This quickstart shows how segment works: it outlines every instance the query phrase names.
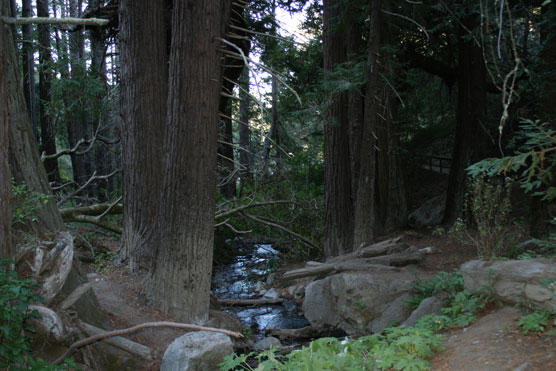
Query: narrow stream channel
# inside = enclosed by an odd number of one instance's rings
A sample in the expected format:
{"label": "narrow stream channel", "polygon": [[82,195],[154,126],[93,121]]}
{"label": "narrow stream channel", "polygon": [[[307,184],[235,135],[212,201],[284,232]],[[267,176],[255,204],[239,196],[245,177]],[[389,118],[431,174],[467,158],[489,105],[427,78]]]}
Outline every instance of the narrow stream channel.
{"label": "narrow stream channel", "polygon": [[[219,299],[250,299],[261,298],[255,289],[259,281],[264,282],[268,269],[278,258],[279,252],[270,244],[245,244],[240,247],[241,253],[236,258],[234,263],[216,268],[212,280],[213,292]],[[224,310],[237,316],[243,324],[256,330],[258,336],[264,336],[265,330],[271,328],[292,329],[305,327],[309,323],[298,310],[294,302],[285,300],[282,305],[270,305],[254,307],[225,307]]]}

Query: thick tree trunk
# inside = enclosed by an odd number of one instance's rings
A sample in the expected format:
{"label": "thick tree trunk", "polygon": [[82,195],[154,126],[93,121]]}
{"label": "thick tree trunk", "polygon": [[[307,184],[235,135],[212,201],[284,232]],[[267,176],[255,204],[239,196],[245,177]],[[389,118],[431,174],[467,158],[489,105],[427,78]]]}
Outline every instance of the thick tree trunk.
{"label": "thick tree trunk", "polygon": [[[327,257],[344,254],[352,251],[353,241],[353,209],[349,139],[349,127],[347,107],[347,93],[342,93],[331,97],[324,127],[325,186],[326,209],[325,224],[326,233],[324,245],[324,252]],[[323,17],[324,27],[324,56],[324,69],[331,71],[339,64],[346,61],[346,50],[345,46],[346,34],[338,24],[341,11],[341,2],[334,0],[325,0]]]}
{"label": "thick tree trunk", "polygon": [[164,139],[166,154],[163,166],[163,184],[160,203],[158,228],[160,232],[149,292],[156,305],[169,314],[187,322],[199,322],[208,319],[213,246],[216,181],[217,132],[219,97],[221,86],[221,56],[218,50],[228,12],[221,0],[193,1],[175,0],[172,17],[172,44],[170,50],[168,108]]}
{"label": "thick tree trunk", "polygon": [[[3,21],[0,18],[0,257],[13,258],[13,252],[11,246],[11,217],[12,213],[11,206],[11,177],[9,169],[8,152],[8,125],[7,88],[7,81],[6,77],[7,71],[7,63],[6,48],[7,35]],[[0,7],[0,15],[3,13]]]}
{"label": "thick tree trunk", "polygon": [[[56,153],[56,129],[50,112],[48,107],[52,100],[51,79],[52,81],[52,63],[50,39],[50,26],[46,24],[39,24],[38,29],[39,53],[39,88],[40,106],[39,111],[40,115],[41,135],[41,151],[48,155]],[[50,159],[45,161],[45,166],[48,176],[49,182],[58,182],[60,179],[57,159]],[[37,17],[49,17],[49,13],[48,0],[37,0]]]}
{"label": "thick tree trunk", "polygon": [[364,117],[362,133],[362,144],[360,156],[359,175],[359,182],[355,204],[354,232],[353,249],[372,243],[374,237],[375,213],[376,150],[376,124],[380,96],[379,77],[379,52],[381,36],[380,17],[381,4],[379,0],[371,2],[370,36],[368,50],[368,64],[367,68],[368,78],[366,90]]}
{"label": "thick tree trunk", "polygon": [[376,153],[377,159],[377,177],[376,190],[377,212],[376,214],[379,218],[381,229],[380,233],[388,233],[405,225],[407,221],[407,202],[399,152],[399,144],[398,129],[396,121],[396,97],[394,97],[390,87],[384,87],[381,102],[383,109],[379,116],[377,116],[377,145],[378,149]]}
{"label": "thick tree trunk", "polygon": [[[405,225],[407,221],[407,202],[399,152],[399,143],[397,119],[397,99],[394,95],[393,88],[386,83],[382,81],[382,92],[380,96],[380,107],[376,118],[377,126],[377,148],[376,195],[377,211],[376,215],[379,219],[381,228],[377,233],[388,233]],[[394,57],[383,51],[380,69],[386,78],[393,80],[393,73],[390,66]],[[384,17],[380,19],[380,33],[381,45],[388,45],[391,41],[391,30]],[[385,1],[384,7],[388,9],[389,3]]]}
{"label": "thick tree trunk", "polygon": [[169,23],[166,0],[122,0],[120,7],[121,92],[122,130],[122,142],[124,225],[122,257],[128,259],[131,272],[150,271],[155,258],[155,248],[160,242],[159,230],[157,227],[159,199],[162,188],[162,154],[168,151],[163,141],[166,113],[168,78],[168,67],[167,34]]}
{"label": "thick tree trunk", "polygon": [[[34,53],[33,42],[33,24],[22,25],[22,32],[24,43],[23,42],[22,52],[23,84],[24,94],[32,124],[33,132],[38,141],[40,138],[37,123],[35,97],[35,71],[33,53]],[[22,17],[33,17],[32,13],[31,0],[22,0]]]}
{"label": "thick tree trunk", "polygon": [[478,14],[468,16],[464,21],[465,30],[460,25],[458,45],[459,53],[458,94],[455,143],[447,190],[446,209],[444,217],[444,223],[452,223],[459,217],[463,217],[466,184],[467,178],[465,168],[485,157],[489,144],[489,137],[487,126],[486,87],[486,70],[483,58],[483,53],[481,48],[474,39],[470,39],[466,29],[473,29],[478,22]]}
{"label": "thick tree trunk", "polygon": [[[7,104],[9,123],[8,131],[9,151],[9,158],[11,174],[17,184],[25,183],[29,190],[51,195],[52,192],[48,182],[44,167],[40,159],[35,138],[32,131],[31,124],[23,92],[16,51],[10,31],[8,36],[4,35],[3,46],[7,60],[7,72],[5,76],[7,87],[7,97],[1,101]],[[63,228],[63,223],[55,202],[51,200],[43,206],[42,210],[38,216],[38,221],[32,225],[35,233],[40,236]]]}

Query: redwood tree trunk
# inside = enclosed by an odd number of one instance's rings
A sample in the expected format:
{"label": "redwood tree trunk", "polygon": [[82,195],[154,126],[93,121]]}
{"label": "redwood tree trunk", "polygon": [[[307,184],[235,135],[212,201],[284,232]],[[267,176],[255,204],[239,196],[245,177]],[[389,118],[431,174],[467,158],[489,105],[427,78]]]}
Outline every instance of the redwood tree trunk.
{"label": "redwood tree trunk", "polygon": [[[25,183],[28,189],[48,195],[52,194],[45,171],[37,150],[37,143],[32,131],[31,124],[22,88],[21,77],[17,56],[11,33],[7,32],[2,40],[3,46],[7,60],[7,73],[4,77],[7,85],[7,97],[0,102],[7,104],[9,123],[8,131],[9,151],[9,159],[11,175],[17,184]],[[43,206],[36,223],[31,226],[34,233],[42,237],[46,234],[63,228],[63,223],[55,201],[51,200]]]}
{"label": "redwood tree trunk", "polygon": [[168,107],[164,139],[165,155],[163,167],[163,183],[160,201],[159,220],[160,239],[157,246],[149,293],[156,304],[165,312],[185,322],[201,322],[208,318],[213,246],[216,179],[217,129],[221,71],[220,47],[218,39],[222,37],[222,29],[228,13],[224,8],[224,2],[219,0],[191,1],[175,0],[173,6],[170,58],[169,62]]}
{"label": "redwood tree trunk", "polygon": [[447,190],[446,210],[444,217],[444,223],[453,223],[458,217],[462,217],[467,177],[465,168],[485,157],[489,144],[489,138],[487,130],[486,70],[482,50],[473,39],[469,39],[466,29],[472,29],[478,24],[478,15],[474,14],[466,17],[463,21],[466,28],[460,27],[458,45],[459,52],[458,79],[458,93],[455,143]]}
{"label": "redwood tree trunk", "polygon": [[359,161],[359,182],[355,204],[354,233],[353,247],[358,248],[362,245],[371,244],[374,238],[375,209],[376,153],[375,149],[376,143],[375,135],[380,92],[379,88],[379,61],[380,35],[380,11],[381,7],[380,0],[376,0],[371,3],[370,36],[368,48],[367,83],[365,98],[364,118],[362,132],[361,152]]}
{"label": "redwood tree trunk", "polygon": [[[33,27],[32,23],[27,25],[22,25],[22,34],[24,42],[22,49],[22,57],[21,55],[23,72],[23,89],[35,137],[39,140],[39,134],[37,124],[35,97],[35,73],[33,53],[34,53],[33,42]],[[22,0],[22,17],[33,17],[32,13],[31,0]]]}
{"label": "redwood tree trunk", "polygon": [[[11,201],[11,177],[8,162],[8,111],[6,103],[7,101],[7,85],[6,76],[7,70],[6,45],[7,37],[4,24],[0,17],[0,257],[5,257],[12,258],[13,254],[11,246],[11,217],[12,213],[10,199]],[[0,15],[2,15],[2,5],[0,2]]]}
{"label": "redwood tree trunk", "polygon": [[[391,87],[385,81],[381,81],[380,105],[377,109],[379,113],[376,118],[377,126],[377,148],[376,193],[375,197],[377,209],[376,215],[380,222],[375,225],[375,233],[388,233],[405,225],[407,220],[407,203],[399,149],[399,143],[397,117],[397,100]],[[379,69],[384,76],[392,81],[394,74],[391,69],[393,56],[384,50]],[[380,16],[380,46],[387,45],[391,42],[391,30],[385,18]],[[383,8],[389,9],[390,2],[386,0],[383,4]],[[377,231],[378,224],[382,230]]]}
{"label": "redwood tree trunk", "polygon": [[[331,97],[324,127],[325,186],[326,209],[325,220],[325,233],[324,252],[327,257],[345,254],[352,251],[353,239],[353,212],[349,139],[349,127],[347,107],[347,93],[342,93]],[[341,13],[341,1],[333,0],[325,0],[323,3],[324,7],[323,20],[324,24],[323,45],[324,69],[331,71],[339,64],[346,61],[346,32],[338,24]]]}
{"label": "redwood tree trunk", "polygon": [[[48,109],[48,105],[52,102],[52,92],[51,88],[52,72],[52,63],[50,39],[50,26],[46,24],[40,24],[38,27],[39,53],[39,86],[40,106],[39,111],[40,115],[41,135],[41,151],[47,154],[54,154],[57,152],[56,147],[56,132],[52,117]],[[45,166],[48,176],[49,182],[58,182],[60,178],[57,159],[45,160]],[[49,17],[49,13],[48,0],[37,0],[37,17]]]}
{"label": "redwood tree trunk", "polygon": [[155,255],[155,249],[160,239],[157,223],[159,210],[159,200],[161,189],[163,151],[167,151],[163,143],[167,99],[168,75],[167,31],[169,23],[166,0],[122,0],[120,7],[121,92],[122,132],[122,151],[124,224],[122,256],[127,259],[132,272],[146,272],[151,270]]}

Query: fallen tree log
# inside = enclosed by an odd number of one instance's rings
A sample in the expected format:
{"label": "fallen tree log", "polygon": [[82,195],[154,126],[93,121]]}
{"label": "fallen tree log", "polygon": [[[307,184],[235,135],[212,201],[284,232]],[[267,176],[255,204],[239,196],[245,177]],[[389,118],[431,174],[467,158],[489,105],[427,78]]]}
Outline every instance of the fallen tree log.
{"label": "fallen tree log", "polygon": [[335,263],[323,263],[320,265],[307,267],[285,272],[282,278],[286,280],[306,277],[311,276],[317,276],[321,277],[346,271],[357,271],[380,270],[397,270],[400,268],[393,267],[386,265],[368,262],[369,259],[353,259],[347,261]]}
{"label": "fallen tree log", "polygon": [[386,240],[366,247],[362,247],[351,253],[327,259],[327,263],[337,262],[360,258],[377,257],[375,256],[387,255],[401,252],[407,249],[409,246],[401,242],[402,238],[401,236],[395,238]]}
{"label": "fallen tree log", "polygon": [[324,277],[328,275],[348,271],[389,270],[395,270],[399,267],[422,262],[427,254],[434,253],[437,251],[432,248],[419,249],[413,246],[409,247],[401,242],[401,236],[393,239],[380,242],[376,244],[359,249],[355,252],[338,257],[330,258],[324,263],[308,262],[306,267],[285,272],[282,278],[287,280],[313,276]]}
{"label": "fallen tree log", "polygon": [[256,306],[278,304],[282,304],[284,299],[280,298],[274,299],[266,299],[218,299],[217,304],[225,306]]}

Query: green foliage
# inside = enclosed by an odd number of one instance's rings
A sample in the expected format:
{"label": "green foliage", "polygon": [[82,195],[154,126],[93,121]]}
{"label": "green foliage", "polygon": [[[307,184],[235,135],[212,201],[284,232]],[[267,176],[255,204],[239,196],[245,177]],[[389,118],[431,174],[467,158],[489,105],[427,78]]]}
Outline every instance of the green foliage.
{"label": "green foliage", "polygon": [[467,170],[474,177],[484,173],[488,176],[503,175],[514,175],[521,186],[525,191],[536,196],[542,196],[543,200],[550,201],[556,199],[556,187],[552,185],[556,164],[556,130],[548,123],[523,119],[519,131],[514,138],[510,148],[515,149],[515,155],[498,158],[488,158],[470,166]]}
{"label": "green foliage", "polygon": [[531,313],[523,316],[518,320],[517,325],[521,327],[524,334],[526,334],[529,332],[543,332],[547,328],[550,318],[554,319],[553,324],[556,325],[556,321],[554,313],[545,308],[535,308],[535,310]]}
{"label": "green foliage", "polygon": [[522,234],[520,229],[512,219],[511,214],[511,205],[510,198],[512,181],[506,177],[501,184],[495,184],[493,180],[488,180],[484,175],[477,175],[472,182],[469,202],[470,210],[475,225],[477,229],[477,234],[474,238],[471,234],[467,233],[475,244],[480,258],[489,259],[505,256],[517,243]]}
{"label": "green foliage", "polygon": [[96,255],[94,259],[94,265],[97,272],[103,274],[111,272],[112,264],[117,254],[116,252],[111,252],[111,251],[106,253],[102,252]]}
{"label": "green foliage", "polygon": [[37,215],[42,209],[43,205],[47,203],[51,198],[52,196],[29,190],[25,184],[16,185],[12,179],[13,206],[12,209],[12,225],[14,226],[19,224],[24,225],[27,223],[37,221]]}
{"label": "green foliage", "polygon": [[30,330],[24,325],[24,320],[29,317],[38,315],[36,312],[32,313],[27,312],[28,306],[34,302],[41,299],[33,292],[37,285],[30,280],[19,280],[18,275],[11,267],[14,261],[4,258],[0,258],[0,367],[6,367],[11,365],[22,364],[25,362],[25,358],[30,349],[27,340],[23,334],[23,330]]}
{"label": "green foliage", "polygon": [[413,295],[407,302],[410,309],[416,309],[424,299],[434,296],[444,297],[452,300],[457,294],[459,292],[463,290],[463,278],[460,270],[452,272],[440,272],[430,279],[426,280],[418,278],[413,282]]}
{"label": "green foliage", "polygon": [[[314,341],[309,345],[282,358],[277,358],[273,350],[264,352],[256,357],[260,362],[256,370],[357,370],[370,369],[385,370],[389,369],[404,370],[428,370],[430,366],[426,359],[431,357],[435,350],[441,349],[442,335],[436,334],[431,330],[422,328],[395,327],[386,329],[384,334],[377,334],[347,341],[341,341],[335,338],[322,338]],[[247,360],[252,354],[238,356],[232,353],[221,365],[221,370],[254,370],[248,365]]]}
{"label": "green foliage", "polygon": [[30,345],[24,331],[34,331],[24,323],[27,318],[40,316],[37,312],[28,310],[29,305],[44,300],[34,292],[39,285],[29,279],[23,280],[19,279],[17,272],[12,269],[13,261],[5,258],[0,258],[0,368],[10,370],[54,371],[71,369],[80,370],[72,360],[66,360],[63,365],[50,365],[42,359],[35,359],[30,356]]}

